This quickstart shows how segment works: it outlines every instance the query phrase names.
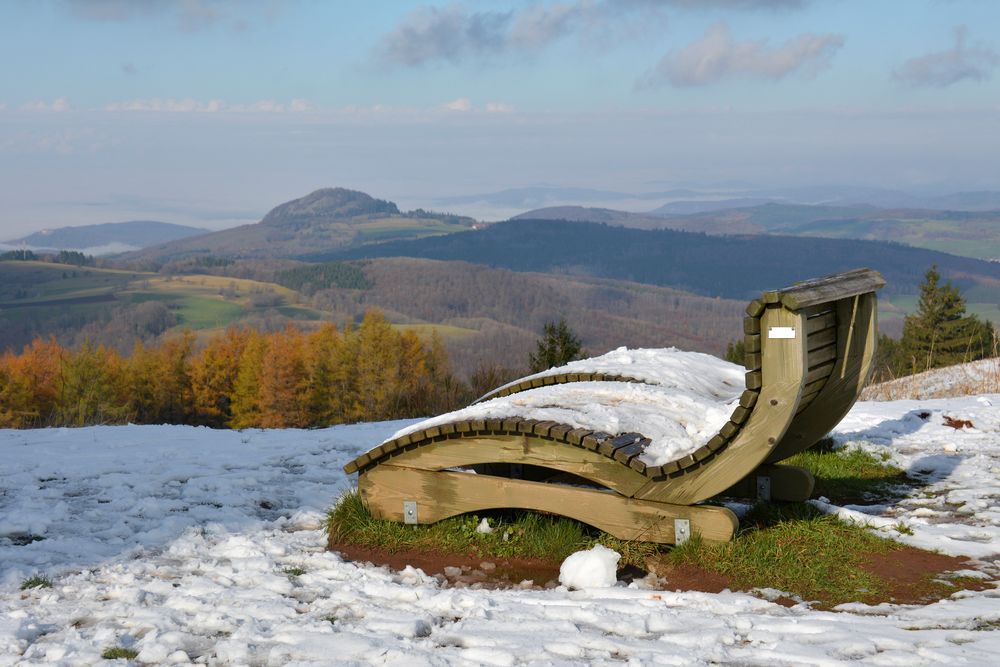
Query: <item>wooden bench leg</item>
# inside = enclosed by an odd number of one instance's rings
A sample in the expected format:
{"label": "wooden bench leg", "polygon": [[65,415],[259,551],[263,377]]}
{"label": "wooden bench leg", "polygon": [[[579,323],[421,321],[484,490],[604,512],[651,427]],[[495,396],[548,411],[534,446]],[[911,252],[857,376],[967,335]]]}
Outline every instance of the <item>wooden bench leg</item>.
{"label": "wooden bench leg", "polygon": [[662,543],[677,543],[676,527],[708,541],[729,541],[739,524],[735,516],[728,508],[704,505],[688,506],[631,499],[613,492],[457,472],[423,470],[382,463],[359,475],[359,491],[367,509],[377,518],[410,523],[431,523],[460,514],[491,509],[520,508],[556,514],[578,520],[622,539]]}
{"label": "wooden bench leg", "polygon": [[749,475],[726,490],[720,495],[763,500],[767,501],[772,500],[792,502],[801,502],[810,498],[814,488],[815,480],[812,474],[805,468],[788,465],[765,464],[760,466]]}

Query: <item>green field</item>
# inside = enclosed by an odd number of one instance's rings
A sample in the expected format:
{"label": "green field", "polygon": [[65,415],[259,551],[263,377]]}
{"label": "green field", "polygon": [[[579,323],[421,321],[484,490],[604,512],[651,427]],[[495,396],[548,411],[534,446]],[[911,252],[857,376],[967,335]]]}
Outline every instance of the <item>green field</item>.
{"label": "green field", "polygon": [[458,232],[467,231],[472,228],[463,224],[450,224],[434,219],[412,218],[382,218],[355,225],[354,229],[358,231],[358,237],[361,242],[369,242],[387,239],[410,239],[444,235]]}
{"label": "green field", "polygon": [[423,339],[429,340],[435,332],[443,339],[467,338],[481,333],[473,329],[443,324],[400,324],[393,327],[402,331],[412,331]]}
{"label": "green field", "polygon": [[276,284],[257,281],[205,275],[163,276],[159,274],[122,271],[38,262],[1,261],[0,266],[0,325],[10,333],[17,327],[21,332],[12,338],[0,336],[0,347],[24,345],[31,336],[77,330],[90,320],[114,317],[113,313],[150,301],[160,302],[168,307],[178,322],[174,328],[199,331],[220,330],[245,318],[275,310],[290,321],[311,322],[328,317],[322,311],[287,303],[299,299],[296,292]]}

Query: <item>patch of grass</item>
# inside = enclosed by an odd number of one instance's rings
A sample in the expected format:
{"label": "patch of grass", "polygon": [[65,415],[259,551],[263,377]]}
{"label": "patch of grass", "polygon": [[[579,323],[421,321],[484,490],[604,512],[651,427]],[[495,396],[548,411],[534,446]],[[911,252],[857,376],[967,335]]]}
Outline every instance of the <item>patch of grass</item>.
{"label": "patch of grass", "polygon": [[225,301],[218,297],[184,296],[177,299],[178,308],[177,312],[178,318],[182,326],[194,329],[217,327],[223,327],[233,322],[244,314],[244,306]]}
{"label": "patch of grass", "polygon": [[789,458],[781,463],[807,468],[817,480],[813,495],[826,497],[836,502],[860,499],[870,495],[888,494],[895,485],[915,483],[902,469],[887,463],[885,459],[859,449],[847,450],[843,449],[831,450],[829,441],[821,442],[818,446]]}
{"label": "patch of grass", "polygon": [[31,589],[42,588],[52,588],[52,581],[45,577],[36,575],[26,579],[21,583],[20,588],[22,591]]}
{"label": "patch of grass", "polygon": [[622,554],[620,565],[642,566],[646,557],[658,552],[659,547],[654,544],[621,540],[571,519],[522,511],[493,512],[486,516],[492,528],[492,533],[479,533],[476,529],[484,516],[462,515],[427,525],[414,526],[374,518],[369,514],[356,490],[344,495],[328,515],[327,531],[331,543],[353,544],[393,552],[411,549],[456,554],[473,554],[485,558],[535,558],[558,562],[574,552],[601,544]]}
{"label": "patch of grass", "polygon": [[695,566],[727,576],[734,588],[743,589],[770,587],[795,593],[807,600],[818,600],[830,606],[863,598],[876,599],[885,594],[885,583],[862,568],[867,556],[874,553],[888,553],[901,547],[897,543],[878,537],[861,527],[847,524],[806,504],[760,504],[741,523],[741,528],[734,540],[727,543],[710,543],[694,539],[663,556],[669,564]]}
{"label": "patch of grass", "polygon": [[291,567],[283,569],[283,573],[292,577],[296,577],[304,575],[307,571],[300,567]]}
{"label": "patch of grass", "polygon": [[120,659],[133,660],[138,656],[138,651],[133,649],[119,646],[111,647],[104,650],[101,656],[103,659],[110,660]]}

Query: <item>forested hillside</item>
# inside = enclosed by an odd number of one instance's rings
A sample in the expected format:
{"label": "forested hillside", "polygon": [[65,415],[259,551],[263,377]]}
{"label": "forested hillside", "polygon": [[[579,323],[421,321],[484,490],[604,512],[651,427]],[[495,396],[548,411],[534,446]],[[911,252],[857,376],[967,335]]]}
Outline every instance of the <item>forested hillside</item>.
{"label": "forested hillside", "polygon": [[813,277],[864,266],[879,270],[888,281],[884,294],[916,294],[925,269],[935,263],[944,277],[953,281],[974,300],[975,288],[984,286],[992,295],[1000,281],[1000,264],[982,261],[886,242],[780,236],[717,236],[672,230],[638,230],[593,223],[556,221],[512,220],[473,233],[430,239],[394,242],[328,253],[316,253],[305,256],[312,260],[402,256],[468,261],[520,271],[550,272],[618,279],[676,288],[697,294],[745,300],[770,289]]}

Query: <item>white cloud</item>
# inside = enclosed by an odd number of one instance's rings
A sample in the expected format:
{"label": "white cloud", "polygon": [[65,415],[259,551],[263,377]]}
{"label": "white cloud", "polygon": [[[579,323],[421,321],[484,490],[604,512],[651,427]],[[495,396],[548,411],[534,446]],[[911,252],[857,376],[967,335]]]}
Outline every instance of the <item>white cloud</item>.
{"label": "white cloud", "polygon": [[71,111],[72,106],[68,98],[64,97],[58,97],[50,103],[40,100],[33,101],[23,104],[20,108],[25,111],[36,112],[53,112],[57,113]]}
{"label": "white cloud", "polygon": [[485,107],[485,110],[489,113],[511,113],[515,110],[512,106],[505,103],[495,102],[488,102]]}
{"label": "white cloud", "polygon": [[166,98],[153,98],[149,99],[138,99],[112,103],[105,106],[105,110],[111,112],[150,112],[173,113],[217,113],[221,112],[273,114],[278,113],[299,113],[313,110],[315,106],[306,100],[297,98],[286,104],[270,100],[262,100],[248,104],[229,104],[220,100],[213,100],[202,102],[189,98],[180,99]]}
{"label": "white cloud", "polygon": [[776,47],[769,46],[768,40],[748,41],[735,41],[727,24],[717,23],[709,28],[703,37],[680,50],[668,52],[655,67],[636,83],[638,87],[649,87],[667,83],[677,87],[706,85],[733,78],[747,78],[769,80],[778,80],[793,74],[812,76],[829,65],[834,55],[843,45],[845,40],[842,35],[805,33]]}
{"label": "white cloud", "polygon": [[473,110],[473,106],[469,98],[459,98],[443,104],[446,110],[460,112],[468,112]]}
{"label": "white cloud", "polygon": [[1000,62],[1000,53],[981,45],[971,48],[966,47],[967,27],[959,26],[954,29],[954,46],[950,49],[912,58],[903,63],[901,67],[892,73],[893,79],[915,87],[920,86],[945,87],[967,80],[979,82],[990,79],[993,71]]}
{"label": "white cloud", "polygon": [[577,0],[566,2],[535,2],[526,7],[502,11],[475,11],[458,2],[442,7],[422,7],[410,13],[387,34],[383,36],[376,49],[377,58],[386,65],[418,66],[437,61],[459,63],[469,60],[485,60],[506,55],[523,56],[540,52],[561,39],[575,35],[587,41],[589,46],[606,45],[634,32],[636,27],[645,28],[662,24],[664,17],[661,3],[651,0]]}

